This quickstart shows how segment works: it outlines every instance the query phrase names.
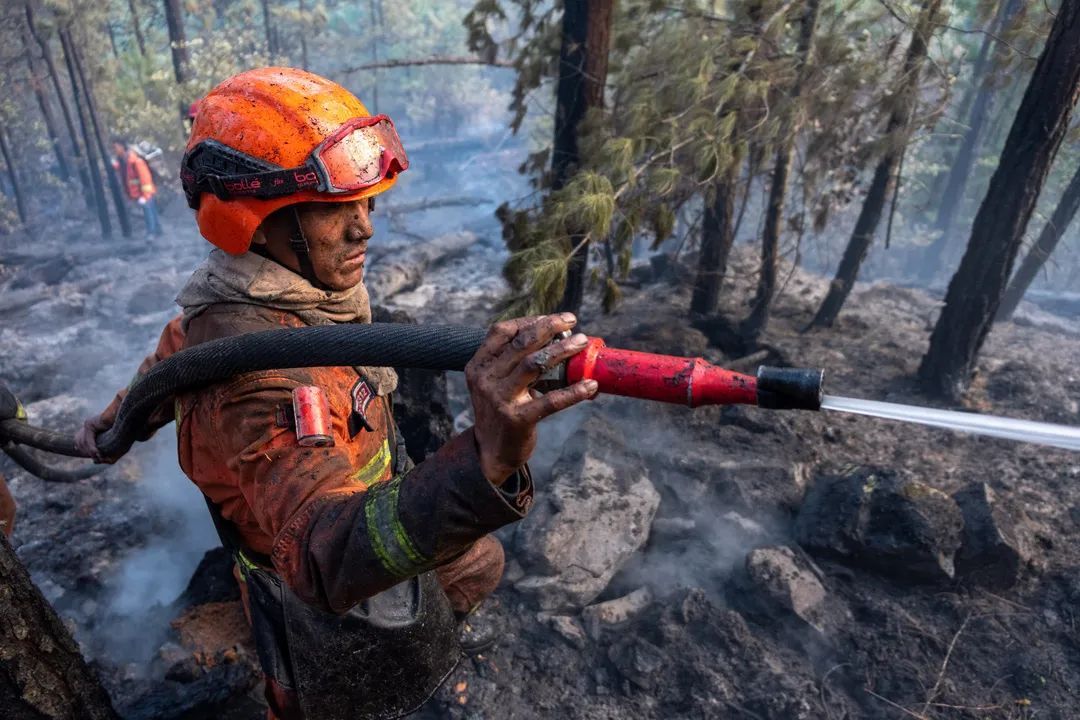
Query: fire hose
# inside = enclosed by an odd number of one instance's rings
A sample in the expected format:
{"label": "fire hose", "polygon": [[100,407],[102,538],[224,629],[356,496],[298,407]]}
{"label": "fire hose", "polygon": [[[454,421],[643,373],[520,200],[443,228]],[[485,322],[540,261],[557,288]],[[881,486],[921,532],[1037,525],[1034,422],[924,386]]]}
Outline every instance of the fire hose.
{"label": "fire hose", "polygon": [[[97,437],[97,448],[103,457],[120,457],[134,444],[152,411],[169,397],[249,372],[306,367],[373,366],[461,372],[480,346],[487,332],[481,328],[451,325],[373,324],[351,324],[271,330],[211,341],[180,351],[152,367],[127,393],[112,427]],[[719,368],[700,358],[679,357],[610,348],[600,338],[590,338],[584,351],[549,371],[537,386],[542,389],[570,385],[584,379],[596,379],[600,393],[687,405],[745,404],[774,409],[821,409],[823,370],[761,367],[754,376]],[[73,436],[29,425],[25,420],[0,411],[0,447],[25,469],[45,480],[70,482],[93,474],[95,467],[70,472],[51,468],[35,460],[20,446],[27,445],[47,452],[76,457],[83,455],[74,445]],[[0,407],[18,407],[11,392],[0,384]]]}

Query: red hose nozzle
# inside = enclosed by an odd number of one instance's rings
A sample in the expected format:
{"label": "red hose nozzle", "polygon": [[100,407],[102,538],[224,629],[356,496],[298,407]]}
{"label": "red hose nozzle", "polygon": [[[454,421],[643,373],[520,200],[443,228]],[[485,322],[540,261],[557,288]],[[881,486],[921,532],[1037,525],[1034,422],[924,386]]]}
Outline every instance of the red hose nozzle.
{"label": "red hose nozzle", "polygon": [[568,385],[584,379],[593,379],[599,383],[599,392],[697,407],[704,405],[746,404],[772,408],[820,409],[822,371],[764,367],[759,370],[757,377],[732,371],[713,365],[701,358],[676,357],[607,347],[602,339],[590,338],[585,349],[565,363],[565,380]]}

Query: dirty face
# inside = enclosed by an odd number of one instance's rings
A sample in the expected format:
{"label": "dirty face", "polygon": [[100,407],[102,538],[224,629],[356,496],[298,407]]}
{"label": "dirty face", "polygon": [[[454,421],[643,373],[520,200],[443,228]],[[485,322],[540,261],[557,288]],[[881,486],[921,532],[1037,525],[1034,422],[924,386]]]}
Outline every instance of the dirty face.
{"label": "dirty face", "polygon": [[372,198],[357,201],[325,203],[306,203],[276,211],[265,221],[253,241],[264,242],[270,255],[278,262],[300,273],[299,262],[289,243],[295,227],[294,207],[296,211],[309,246],[309,256],[316,276],[326,287],[337,291],[348,290],[362,282],[368,242],[374,231],[370,216],[373,205]]}

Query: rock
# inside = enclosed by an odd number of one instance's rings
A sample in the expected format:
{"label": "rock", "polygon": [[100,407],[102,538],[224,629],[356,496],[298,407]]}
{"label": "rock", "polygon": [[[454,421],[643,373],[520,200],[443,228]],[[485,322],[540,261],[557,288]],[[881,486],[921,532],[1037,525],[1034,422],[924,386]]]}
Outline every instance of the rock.
{"label": "rock", "polygon": [[655,517],[651,527],[651,535],[656,541],[665,542],[677,540],[682,540],[695,537],[698,532],[696,520],[680,517]]}
{"label": "rock", "polygon": [[759,608],[767,614],[780,617],[793,616],[819,631],[824,630],[826,590],[812,571],[804,566],[801,558],[789,547],[777,546],[753,549],[746,557],[745,566],[747,584]]}
{"label": "rock", "polygon": [[650,691],[661,681],[663,668],[671,666],[672,659],[658,647],[644,638],[626,637],[617,642],[608,649],[608,658],[622,676],[643,690]]}
{"label": "rock", "polygon": [[760,512],[762,505],[775,506],[792,511],[796,510],[802,502],[808,482],[809,470],[806,464],[764,459],[759,461],[732,461],[719,463],[712,468],[712,488],[722,501],[728,502],[745,511]]}
{"label": "rock", "polygon": [[525,572],[516,558],[508,557],[505,562],[502,582],[507,584],[512,585],[525,576]]}
{"label": "rock", "polygon": [[636,453],[624,444],[623,435],[594,414],[570,440],[553,469],[549,489],[541,496],[528,517],[520,523],[516,537],[519,556],[529,575],[515,585],[518,590],[534,594],[542,610],[568,611],[581,608],[593,601],[604,589],[614,574],[646,540],[660,499]]}
{"label": "rock", "polygon": [[186,588],[172,605],[176,613],[193,606],[209,603],[218,603],[240,600],[240,590],[233,573],[234,561],[232,553],[223,547],[217,547],[206,552],[190,579]]}
{"label": "rock", "polygon": [[894,470],[864,466],[855,468],[841,474],[819,478],[807,495],[796,519],[795,534],[798,543],[810,552],[845,560],[853,564],[900,578],[936,582],[950,581],[954,574],[954,555],[959,548],[963,521],[959,508],[946,494],[921,482],[903,478]]}
{"label": "rock", "polygon": [[622,625],[635,617],[648,607],[653,601],[652,593],[646,588],[642,587],[622,597],[586,607],[582,612],[582,618],[589,636],[595,640],[599,640],[603,628],[608,627]]}
{"label": "rock", "polygon": [[578,621],[574,617],[563,615],[555,615],[545,612],[538,612],[537,621],[552,629],[573,647],[579,650],[584,649],[587,640],[585,632]]}
{"label": "rock", "polygon": [[1007,589],[1016,583],[1023,568],[1031,558],[1030,540],[1023,515],[1013,516],[1002,507],[987,483],[976,482],[952,495],[962,513],[964,523],[961,546],[956,556],[956,569],[958,579],[993,589]]}
{"label": "rock", "polygon": [[[648,466],[657,486],[665,490],[665,516],[692,516],[697,510],[709,510],[712,517],[732,509],[743,516],[784,518],[785,522],[801,505],[809,475],[809,467],[804,463],[765,458],[732,460],[730,448],[709,445],[705,442],[685,443],[680,439],[658,448],[649,447]],[[669,490],[674,507],[668,506]]]}

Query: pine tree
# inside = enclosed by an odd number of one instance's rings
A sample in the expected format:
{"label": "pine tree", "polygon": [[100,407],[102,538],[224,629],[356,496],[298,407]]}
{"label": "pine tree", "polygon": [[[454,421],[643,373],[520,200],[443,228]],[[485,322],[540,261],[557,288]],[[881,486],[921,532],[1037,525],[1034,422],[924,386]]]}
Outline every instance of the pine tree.
{"label": "pine tree", "polygon": [[969,243],[959,268],[950,283],[945,302],[918,374],[929,391],[957,400],[969,384],[979,352],[995,317],[1031,214],[1063,137],[1080,91],[1080,11],[1080,0],[1062,0],[1050,33],[1021,103],[987,193],[975,218]]}
{"label": "pine tree", "polygon": [[897,92],[887,125],[886,134],[890,141],[884,155],[877,165],[865,200],[837,272],[828,292],[812,322],[810,327],[827,327],[833,324],[854,285],[860,267],[872,243],[892,184],[910,136],[912,115],[917,102],[917,93],[923,62],[927,53],[929,40],[938,25],[937,16],[941,6],[941,0],[924,0],[905,58]]}

